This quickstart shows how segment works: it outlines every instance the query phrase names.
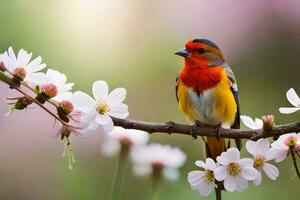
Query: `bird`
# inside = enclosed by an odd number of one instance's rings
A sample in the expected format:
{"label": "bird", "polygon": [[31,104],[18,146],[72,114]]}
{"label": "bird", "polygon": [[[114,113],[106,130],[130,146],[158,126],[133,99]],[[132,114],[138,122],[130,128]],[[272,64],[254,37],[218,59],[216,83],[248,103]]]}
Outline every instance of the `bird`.
{"label": "bird", "polygon": [[[216,160],[216,157],[230,147],[230,141],[227,143],[224,138],[220,138],[220,132],[222,128],[231,128],[240,129],[240,113],[238,93],[237,81],[234,73],[229,65],[225,60],[224,55],[220,48],[212,41],[207,39],[194,39],[189,41],[185,44],[185,48],[176,51],[175,54],[184,57],[184,63],[182,68],[176,79],[176,95],[180,111],[184,113],[188,119],[194,123],[191,133],[194,138],[198,137],[193,132],[194,128],[203,125],[217,128],[217,132],[216,136],[202,137],[205,143],[206,151],[206,156]],[[235,142],[238,149],[241,149],[241,140],[236,138]]]}

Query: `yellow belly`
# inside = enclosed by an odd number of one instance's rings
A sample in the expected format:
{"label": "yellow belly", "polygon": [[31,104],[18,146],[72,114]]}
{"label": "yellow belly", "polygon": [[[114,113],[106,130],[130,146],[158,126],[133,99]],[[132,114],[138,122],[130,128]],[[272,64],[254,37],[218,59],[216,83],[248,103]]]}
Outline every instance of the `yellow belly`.
{"label": "yellow belly", "polygon": [[237,110],[237,105],[233,94],[230,88],[230,84],[225,71],[223,71],[221,80],[219,84],[214,87],[210,89],[205,91],[199,95],[190,88],[185,85],[178,79],[178,89],[177,93],[179,101],[179,108],[190,120],[194,122],[199,121],[206,124],[211,125],[225,124],[229,126],[234,123],[235,117]]}

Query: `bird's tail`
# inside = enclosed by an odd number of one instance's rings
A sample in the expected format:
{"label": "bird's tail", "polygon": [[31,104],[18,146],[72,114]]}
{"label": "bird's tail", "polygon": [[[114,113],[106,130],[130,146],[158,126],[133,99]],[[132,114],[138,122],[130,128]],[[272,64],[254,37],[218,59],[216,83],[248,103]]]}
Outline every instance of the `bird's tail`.
{"label": "bird's tail", "polygon": [[[215,137],[207,137],[206,142],[205,140],[206,157],[212,158],[212,159],[216,161],[216,159],[220,154],[226,150],[226,146],[225,139],[223,138],[219,138],[219,139]],[[217,183],[217,187],[215,189],[216,195],[216,199],[220,199],[221,197],[221,192],[223,187],[223,183],[219,182],[215,182]]]}
{"label": "bird's tail", "polygon": [[224,138],[220,138],[218,139],[215,137],[207,137],[205,144],[206,153],[206,157],[213,158],[211,159],[216,160],[217,156],[218,156],[223,152],[226,150],[226,145],[225,140]]}

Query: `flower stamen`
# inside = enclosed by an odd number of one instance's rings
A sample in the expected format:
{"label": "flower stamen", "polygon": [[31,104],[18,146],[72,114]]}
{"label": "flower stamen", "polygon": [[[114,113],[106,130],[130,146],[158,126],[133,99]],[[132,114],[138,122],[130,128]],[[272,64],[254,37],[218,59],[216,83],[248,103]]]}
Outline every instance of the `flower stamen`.
{"label": "flower stamen", "polygon": [[254,167],[259,170],[261,170],[263,167],[265,162],[265,158],[263,157],[256,157],[254,160]]}
{"label": "flower stamen", "polygon": [[97,110],[100,114],[107,114],[105,113],[109,112],[110,108],[108,104],[106,102],[102,101],[98,103]]}
{"label": "flower stamen", "polygon": [[227,168],[228,172],[231,176],[237,176],[240,172],[241,171],[240,166],[236,163],[232,163],[228,164]]}
{"label": "flower stamen", "polygon": [[214,182],[214,175],[213,171],[209,170],[207,170],[204,175],[203,178],[206,183],[210,183]]}

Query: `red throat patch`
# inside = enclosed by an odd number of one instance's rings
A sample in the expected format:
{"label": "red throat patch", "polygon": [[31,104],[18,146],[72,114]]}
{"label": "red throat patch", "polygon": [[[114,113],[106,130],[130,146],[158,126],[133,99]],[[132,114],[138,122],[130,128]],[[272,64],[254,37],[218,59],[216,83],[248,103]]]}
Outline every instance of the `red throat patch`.
{"label": "red throat patch", "polygon": [[221,80],[221,73],[223,69],[223,67],[219,66],[214,67],[202,68],[196,68],[192,67],[184,66],[180,74],[180,78],[183,83],[188,87],[193,88],[193,90],[199,94],[200,94],[206,90],[212,88],[218,84]]}

